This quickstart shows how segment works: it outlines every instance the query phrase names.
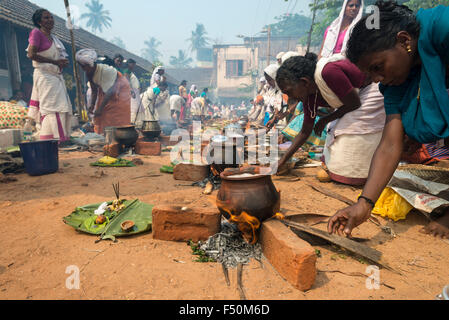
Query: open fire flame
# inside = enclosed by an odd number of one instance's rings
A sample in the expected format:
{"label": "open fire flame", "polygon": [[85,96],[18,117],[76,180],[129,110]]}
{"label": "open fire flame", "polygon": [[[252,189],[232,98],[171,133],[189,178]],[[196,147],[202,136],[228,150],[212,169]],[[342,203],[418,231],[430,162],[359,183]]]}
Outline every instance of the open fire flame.
{"label": "open fire flame", "polygon": [[255,217],[244,211],[239,214],[235,214],[235,212],[226,205],[226,203],[217,199],[217,207],[228,214],[229,218],[226,219],[231,223],[235,223],[238,227],[242,234],[245,241],[252,245],[256,244],[258,240],[257,231],[260,227],[261,223],[258,218]]}

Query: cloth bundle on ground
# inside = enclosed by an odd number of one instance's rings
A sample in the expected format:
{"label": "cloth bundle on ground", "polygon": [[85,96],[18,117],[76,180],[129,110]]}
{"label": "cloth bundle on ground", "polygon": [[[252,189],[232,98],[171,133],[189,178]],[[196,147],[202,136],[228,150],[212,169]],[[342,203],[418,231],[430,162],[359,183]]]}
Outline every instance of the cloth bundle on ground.
{"label": "cloth bundle on ground", "polygon": [[[150,231],[152,226],[152,212],[153,206],[136,200],[131,201],[123,200],[125,207],[121,212],[110,212],[104,213],[107,219],[104,224],[98,225],[95,222],[98,216],[94,213],[102,204],[92,204],[77,208],[68,216],[63,218],[63,222],[79,231],[94,235],[100,235],[102,240],[111,240],[115,241],[115,237],[128,236]],[[131,231],[128,232],[122,231],[121,224],[126,221],[133,221],[135,225]],[[108,206],[112,204],[112,202],[108,202]]]}
{"label": "cloth bundle on ground", "polygon": [[449,170],[444,168],[439,168],[419,165],[416,169],[412,164],[398,167],[387,187],[383,192],[372,213],[393,219],[395,221],[406,218],[407,214],[414,208],[418,210],[430,220],[434,220],[440,217],[449,204]]}
{"label": "cloth bundle on ground", "polygon": [[5,128],[14,129],[21,129],[25,121],[26,117],[28,113],[28,109],[19,105],[4,101],[0,101],[0,129],[7,129]]}

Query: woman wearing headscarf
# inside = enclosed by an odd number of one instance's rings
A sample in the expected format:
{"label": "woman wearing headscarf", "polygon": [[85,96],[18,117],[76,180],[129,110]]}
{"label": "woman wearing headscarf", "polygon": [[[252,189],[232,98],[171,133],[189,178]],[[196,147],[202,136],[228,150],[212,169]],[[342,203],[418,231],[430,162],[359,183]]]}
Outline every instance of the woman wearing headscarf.
{"label": "woman wearing headscarf", "polygon": [[158,86],[153,88],[149,87],[144,93],[142,99],[142,104],[145,110],[145,121],[158,121],[162,122],[161,124],[165,122],[172,122],[170,107],[170,102],[167,82],[161,82]]}
{"label": "woman wearing headscarf", "polygon": [[76,52],[76,59],[82,68],[86,73],[92,92],[91,102],[89,108],[89,112],[94,114],[94,129],[97,134],[104,134],[105,127],[117,127],[130,125],[131,121],[131,89],[128,81],[124,75],[123,75],[113,67],[102,64],[97,64],[97,54],[95,50],[91,49],[84,49]]}
{"label": "woman wearing headscarf", "polygon": [[257,120],[261,121],[263,125],[266,125],[270,120],[274,116],[278,114],[282,110],[283,100],[282,92],[277,85],[276,81],[276,77],[279,66],[278,64],[270,64],[264,71],[264,75],[267,82],[269,86],[264,96],[263,96],[265,104],[265,109],[259,116]]}
{"label": "woman wearing headscarf", "polygon": [[151,79],[150,86],[150,87],[155,88],[153,87],[157,87],[160,83],[165,82],[165,75],[164,77],[165,72],[165,68],[163,66],[159,66],[154,69]]}
{"label": "woman wearing headscarf", "polygon": [[62,43],[57,37],[52,34],[54,26],[54,20],[52,14],[48,11],[44,9],[39,9],[33,15],[33,22],[36,28],[32,30],[29,37],[28,56],[32,61],[34,69],[33,82],[33,89],[30,103],[29,116],[35,120],[37,124],[40,124],[40,140],[56,139],[62,142],[69,140],[71,125],[72,106],[68,95],[64,79],[62,75],[62,70],[70,63],[67,59],[68,56]]}
{"label": "woman wearing headscarf", "polygon": [[342,7],[339,17],[332,22],[330,26],[326,29],[323,42],[318,59],[320,60],[322,57],[327,58],[335,54],[344,54],[346,50],[346,46],[353,28],[362,17],[363,13],[364,4],[363,0],[345,0]]}

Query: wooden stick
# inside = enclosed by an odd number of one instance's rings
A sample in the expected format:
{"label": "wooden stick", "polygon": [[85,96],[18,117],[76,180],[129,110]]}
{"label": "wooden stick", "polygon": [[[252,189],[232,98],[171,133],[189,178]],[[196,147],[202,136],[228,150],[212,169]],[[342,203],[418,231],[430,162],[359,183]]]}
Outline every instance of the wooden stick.
{"label": "wooden stick", "polygon": [[[325,272],[332,273],[340,273],[348,276],[365,277],[365,278],[370,276],[367,275],[359,272],[345,272],[338,270],[317,270],[318,272],[322,272],[327,273]],[[395,287],[389,285],[384,282],[379,283],[384,286],[393,290],[395,290]]]}
{"label": "wooden stick", "polygon": [[65,5],[68,19],[67,21],[69,29],[72,47],[73,70],[75,79],[76,92],[77,100],[77,109],[82,121],[89,120],[83,118],[83,111],[85,110],[84,103],[84,97],[81,88],[81,83],[78,71],[77,63],[76,58],[76,47],[73,30],[74,26],[72,24],[70,9],[69,2],[68,0],[64,0]]}
{"label": "wooden stick", "polygon": [[316,191],[317,191],[325,195],[343,202],[349,205],[354,205],[355,203],[355,202],[347,198],[329,190],[320,186],[315,185],[311,184],[307,184]]}
{"label": "wooden stick", "polygon": [[353,253],[361,256],[397,274],[402,275],[401,273],[395,270],[383,261],[381,252],[367,246],[354,241],[350,239],[341,237],[336,235],[331,235],[324,231],[301,224],[284,220],[280,222],[282,222],[288,227],[290,227],[302,231],[320,238],[325,240],[331,243],[339,246]]}

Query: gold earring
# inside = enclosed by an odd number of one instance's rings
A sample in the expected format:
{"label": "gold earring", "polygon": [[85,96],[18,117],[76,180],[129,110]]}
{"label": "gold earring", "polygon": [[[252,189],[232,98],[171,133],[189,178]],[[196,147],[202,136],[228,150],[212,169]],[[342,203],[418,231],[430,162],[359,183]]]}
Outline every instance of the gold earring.
{"label": "gold earring", "polygon": [[407,47],[407,52],[410,53],[412,52],[411,46],[409,44]]}

